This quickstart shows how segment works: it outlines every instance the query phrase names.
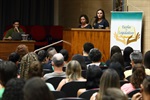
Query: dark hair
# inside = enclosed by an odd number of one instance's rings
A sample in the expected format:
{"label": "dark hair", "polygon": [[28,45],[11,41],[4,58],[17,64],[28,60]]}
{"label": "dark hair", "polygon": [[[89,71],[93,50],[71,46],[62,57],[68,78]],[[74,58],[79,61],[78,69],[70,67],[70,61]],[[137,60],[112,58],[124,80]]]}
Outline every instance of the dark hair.
{"label": "dark hair", "polygon": [[64,63],[64,58],[62,54],[60,53],[55,54],[52,58],[52,61],[56,67],[61,67]]}
{"label": "dark hair", "polygon": [[53,47],[51,47],[47,49],[47,57],[50,57],[50,59],[57,53],[56,49]]}
{"label": "dark hair", "polygon": [[123,57],[121,53],[117,53],[113,54],[110,60],[110,62],[119,62],[122,66],[124,69],[124,61]]}
{"label": "dark hair", "polygon": [[20,24],[20,20],[17,19],[13,20],[12,24],[13,23],[14,25],[15,22],[19,22]]}
{"label": "dark hair", "polygon": [[86,70],[87,80],[86,85],[86,89],[90,89],[99,88],[100,81],[101,75],[102,77],[103,72],[100,67],[99,67],[95,65],[89,65],[88,69]]}
{"label": "dark hair", "polygon": [[62,49],[58,52],[61,53],[64,57],[64,61],[67,61],[69,57],[68,51],[66,49]]}
{"label": "dark hair", "polygon": [[45,60],[47,54],[45,50],[41,50],[37,53],[38,59],[40,62],[41,62]]}
{"label": "dark hair", "polygon": [[145,92],[149,94],[150,94],[150,76],[147,76],[144,80],[142,84],[144,89],[144,93]]}
{"label": "dark hair", "polygon": [[111,47],[110,58],[114,53],[118,53],[116,52],[121,53],[121,51],[120,47],[115,45],[116,46]]}
{"label": "dark hair", "polygon": [[18,60],[19,62],[20,55],[17,53],[16,52],[12,52],[9,56],[8,60],[14,62],[15,64]]}
{"label": "dark hair", "polygon": [[103,9],[98,9],[96,12],[96,18],[94,22],[95,23],[99,22],[98,21],[98,19],[97,15],[98,11],[102,11],[103,14],[102,19],[105,19],[105,13]]}
{"label": "dark hair", "polygon": [[41,78],[35,77],[30,79],[26,82],[26,83],[23,90],[24,94],[24,100],[54,100],[54,98],[51,91],[50,92],[46,84]]}
{"label": "dark hair", "polygon": [[144,56],[144,64],[146,67],[150,69],[150,51],[147,51]]}
{"label": "dark hair", "polygon": [[140,88],[140,85],[143,81],[146,76],[145,71],[145,69],[143,65],[141,64],[135,64],[132,70],[132,74],[130,80],[131,84],[135,87],[133,88]]}
{"label": "dark hair", "polygon": [[107,88],[111,88],[112,87],[116,88],[120,88],[119,77],[119,76],[115,70],[111,69],[106,69],[103,74],[100,80],[100,87],[99,85],[100,89],[99,92],[98,96],[99,94],[98,98],[102,98],[103,95]]}
{"label": "dark hair", "polygon": [[81,17],[84,17],[86,21],[86,23],[89,23],[89,20],[87,15],[83,14],[79,17],[79,22],[81,25]]}
{"label": "dark hair", "polygon": [[93,62],[97,62],[101,60],[102,55],[100,51],[96,48],[94,48],[90,50],[89,55],[89,59]]}
{"label": "dark hair", "polygon": [[133,48],[128,46],[128,47],[125,48],[123,52],[124,61],[126,62],[130,62],[131,60],[130,59],[130,55],[133,51]]}
{"label": "dark hair", "polygon": [[141,63],[142,63],[143,59],[142,53],[140,52],[132,52],[130,55],[130,60],[134,62],[134,64]]}
{"label": "dark hair", "polygon": [[19,78],[15,78],[10,80],[9,80],[6,85],[5,88],[3,95],[2,100],[23,100],[23,89],[25,82],[23,79]]}
{"label": "dark hair", "polygon": [[43,69],[40,62],[38,61],[33,61],[29,67],[29,78],[35,77],[35,76],[40,77],[44,76],[42,75]]}
{"label": "dark hair", "polygon": [[85,43],[84,43],[83,47],[84,51],[88,54],[90,51],[90,50],[94,48],[94,45],[92,43],[88,42],[87,42]]}
{"label": "dark hair", "polygon": [[109,68],[114,69],[118,74],[120,78],[120,80],[124,80],[125,76],[124,74],[124,70],[122,66],[119,62],[111,62],[109,66]]}
{"label": "dark hair", "polygon": [[87,67],[85,63],[84,57],[83,56],[79,54],[75,54],[74,56],[73,54],[72,60],[76,60],[80,63],[82,70],[86,70],[86,66]]}
{"label": "dark hair", "polygon": [[12,78],[16,78],[17,76],[17,69],[16,64],[10,61],[1,61],[0,64],[0,79],[1,83],[0,84],[2,84],[4,87],[8,81]]}

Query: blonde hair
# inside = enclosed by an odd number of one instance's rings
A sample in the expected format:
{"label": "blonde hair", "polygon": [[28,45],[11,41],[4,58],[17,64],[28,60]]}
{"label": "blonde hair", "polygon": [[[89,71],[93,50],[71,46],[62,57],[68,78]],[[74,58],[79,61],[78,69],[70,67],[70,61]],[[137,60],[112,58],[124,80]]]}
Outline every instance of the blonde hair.
{"label": "blonde hair", "polygon": [[71,80],[75,81],[73,80],[79,80],[77,79],[81,77],[81,66],[78,61],[74,60],[71,61],[67,64],[66,71],[67,78],[70,79],[67,81],[73,81]]}

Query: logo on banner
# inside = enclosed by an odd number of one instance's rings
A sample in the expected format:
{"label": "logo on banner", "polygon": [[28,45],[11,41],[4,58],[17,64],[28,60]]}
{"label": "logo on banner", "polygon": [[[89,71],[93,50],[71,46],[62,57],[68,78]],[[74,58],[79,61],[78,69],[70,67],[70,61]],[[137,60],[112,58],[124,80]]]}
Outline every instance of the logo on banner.
{"label": "logo on banner", "polygon": [[123,25],[118,27],[118,31],[114,33],[114,37],[117,41],[121,42],[126,45],[131,44],[129,43],[136,42],[140,37],[140,36],[139,32],[136,32],[136,30],[134,26],[127,25]]}

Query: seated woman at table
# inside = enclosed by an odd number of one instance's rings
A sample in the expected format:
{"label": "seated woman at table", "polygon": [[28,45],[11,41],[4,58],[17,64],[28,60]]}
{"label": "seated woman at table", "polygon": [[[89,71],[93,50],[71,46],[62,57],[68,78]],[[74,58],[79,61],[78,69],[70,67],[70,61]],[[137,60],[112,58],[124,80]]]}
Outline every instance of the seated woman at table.
{"label": "seated woman at table", "polygon": [[90,24],[89,25],[89,20],[87,16],[88,15],[83,15],[85,14],[81,15],[79,18],[79,23],[81,24],[77,27],[80,28],[90,28],[91,29],[92,28]]}
{"label": "seated woman at table", "polygon": [[98,9],[96,13],[95,20],[93,26],[94,29],[109,29],[109,24],[107,20],[105,18],[105,14],[104,10],[100,9]]}

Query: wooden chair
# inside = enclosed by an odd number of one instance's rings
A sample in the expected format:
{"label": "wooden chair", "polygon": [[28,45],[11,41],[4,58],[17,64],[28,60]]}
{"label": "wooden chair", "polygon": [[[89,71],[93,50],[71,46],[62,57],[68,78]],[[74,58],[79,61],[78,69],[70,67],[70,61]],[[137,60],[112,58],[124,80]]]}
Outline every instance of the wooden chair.
{"label": "wooden chair", "polygon": [[87,100],[90,100],[90,98],[94,93],[99,91],[99,89],[89,89],[91,90],[87,90],[80,95],[78,96],[81,98],[83,98]]}
{"label": "wooden chair", "polygon": [[63,91],[66,95],[68,97],[77,97],[77,91],[82,88],[85,88],[86,86],[86,82],[84,81],[71,81],[73,82],[69,82],[63,85],[61,89],[61,91]]}
{"label": "wooden chair", "polygon": [[50,79],[46,80],[46,82],[51,83],[54,87],[56,89],[62,79],[66,78],[64,77],[51,77],[53,78],[48,78]]}

